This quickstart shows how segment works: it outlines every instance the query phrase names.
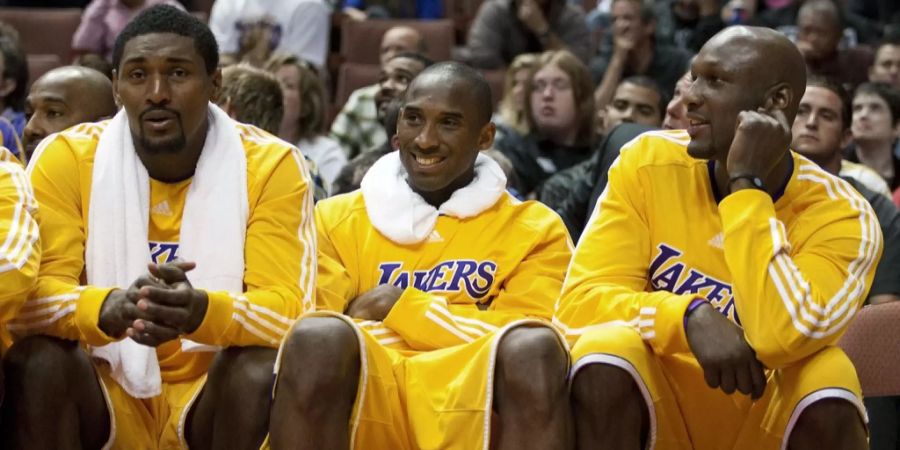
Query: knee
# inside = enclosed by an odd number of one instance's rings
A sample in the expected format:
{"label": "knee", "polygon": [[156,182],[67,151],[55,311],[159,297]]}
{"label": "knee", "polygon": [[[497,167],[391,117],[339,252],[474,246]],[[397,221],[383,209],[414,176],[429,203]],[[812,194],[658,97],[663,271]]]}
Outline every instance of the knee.
{"label": "knee", "polygon": [[857,407],[847,400],[835,398],[829,398],[815,402],[807,407],[800,415],[795,426],[795,430],[805,435],[815,436],[825,442],[837,439],[841,436],[851,435],[854,428],[863,426],[863,422]]}
{"label": "knee", "polygon": [[598,363],[585,366],[576,372],[572,384],[572,393],[573,399],[577,404],[588,405],[592,409],[600,409],[607,410],[619,407],[627,402],[636,401],[642,401],[641,395],[638,386],[631,374],[619,367],[608,364]]}
{"label": "knee", "polygon": [[88,357],[78,346],[77,342],[44,336],[29,336],[15,343],[7,352],[3,360],[3,369],[9,382],[18,381],[27,386],[33,384],[41,386],[61,386],[75,373],[82,371],[90,371],[91,366]]}
{"label": "knee", "polygon": [[312,393],[320,390],[324,391],[357,381],[360,361],[360,349],[358,337],[352,327],[341,319],[330,317],[311,317],[298,322],[289,333],[283,346],[279,371],[279,383],[283,380],[299,389],[303,386]]}
{"label": "knee", "polygon": [[273,378],[273,369],[277,351],[273,349],[260,347],[228,347],[218,353],[210,367],[208,381],[210,385],[223,387],[225,392],[243,393],[252,392],[267,391],[271,389]]}
{"label": "knee", "polygon": [[524,401],[533,402],[548,398],[565,387],[568,368],[568,355],[557,334],[549,328],[541,327],[518,327],[508,332],[500,341],[497,354],[498,382],[503,383],[505,389]]}

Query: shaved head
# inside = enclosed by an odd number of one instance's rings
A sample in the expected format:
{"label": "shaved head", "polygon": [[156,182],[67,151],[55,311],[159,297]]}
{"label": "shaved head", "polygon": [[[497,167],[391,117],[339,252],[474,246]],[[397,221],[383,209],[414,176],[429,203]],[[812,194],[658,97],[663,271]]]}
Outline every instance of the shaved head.
{"label": "shaved head", "polygon": [[426,50],[425,46],[424,39],[419,31],[409,26],[396,26],[386,31],[382,38],[380,46],[380,60],[382,67],[390,60],[398,54],[410,52],[424,54]]}
{"label": "shaved head", "polygon": [[98,121],[115,115],[116,110],[111,81],[103,74],[95,69],[79,66],[65,66],[48,71],[31,86],[26,102],[26,113],[29,118],[22,137],[27,158],[42,139],[50,134],[58,132],[80,123]]}
{"label": "shaved head", "polygon": [[467,65],[455,62],[443,62],[428,67],[415,78],[407,90],[406,96],[407,100],[418,95],[428,95],[422,92],[437,89],[448,89],[452,91],[455,97],[472,109],[474,113],[474,118],[479,126],[483,125],[490,121],[493,107],[490,86],[481,74]]}

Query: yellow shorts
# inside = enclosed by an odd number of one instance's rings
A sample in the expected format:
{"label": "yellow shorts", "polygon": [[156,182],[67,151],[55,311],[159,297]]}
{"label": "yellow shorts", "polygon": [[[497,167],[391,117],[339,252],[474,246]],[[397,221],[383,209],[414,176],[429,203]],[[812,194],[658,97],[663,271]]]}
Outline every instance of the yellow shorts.
{"label": "yellow shorts", "polygon": [[[342,319],[354,328],[359,340],[361,360],[360,380],[357,397],[351,417],[351,448],[359,450],[467,450],[488,449],[491,438],[494,365],[498,342],[510,329],[520,326],[541,326],[552,328],[545,322],[527,319],[512,323],[495,332],[470,343],[439,350],[417,353],[388,348],[378,343],[377,339],[361,328],[347,316],[321,311],[303,317],[328,316]],[[566,346],[564,338],[559,334],[561,345]]]}
{"label": "yellow shorts", "polygon": [[638,332],[631,328],[620,326],[609,326],[590,331],[578,340],[572,350],[573,366],[571,373],[573,380],[579,369],[591,364],[602,363],[620,367],[632,375],[639,387],[650,412],[650,448],[662,450],[675,449],[717,450],[722,449],[748,450],[783,449],[787,447],[787,438],[800,413],[813,402],[826,398],[842,398],[857,406],[863,421],[867,420],[858,379],[852,363],[839,348],[829,347],[786,368],[767,372],[767,385],[763,397],[753,403],[749,396],[738,393],[727,395],[719,389],[712,389],[707,386],[701,367],[692,355],[657,356],[642,340]]}
{"label": "yellow shorts", "polygon": [[154,450],[187,449],[184,432],[187,413],[205,384],[206,375],[190,381],[175,383],[163,383],[161,395],[152,398],[140,399],[131,396],[111,377],[109,366],[104,362],[94,362],[95,367],[110,414],[110,437],[103,449]]}

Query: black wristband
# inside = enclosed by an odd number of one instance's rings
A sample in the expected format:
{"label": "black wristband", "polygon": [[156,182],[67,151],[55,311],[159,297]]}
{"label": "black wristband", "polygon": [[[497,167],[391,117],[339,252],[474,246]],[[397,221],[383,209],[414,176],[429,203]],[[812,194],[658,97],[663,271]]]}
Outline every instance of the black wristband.
{"label": "black wristband", "polygon": [[754,188],[759,190],[766,191],[765,186],[761,178],[751,174],[739,174],[730,177],[728,183],[729,187],[736,181],[741,179],[745,179],[749,181]]}

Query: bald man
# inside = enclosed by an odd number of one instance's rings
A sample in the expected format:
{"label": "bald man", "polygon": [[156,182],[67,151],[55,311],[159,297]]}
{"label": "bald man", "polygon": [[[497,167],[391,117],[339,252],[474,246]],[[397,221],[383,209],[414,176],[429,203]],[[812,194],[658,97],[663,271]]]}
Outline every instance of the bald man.
{"label": "bald man", "polygon": [[66,66],[51,70],[33,83],[25,103],[25,110],[28,120],[23,135],[23,143],[26,162],[43,138],[49,135],[66,129],[80,123],[97,121],[113,116],[117,110],[112,91],[112,83],[101,72],[87,67],[77,66]]}
{"label": "bald man", "polygon": [[620,449],[865,449],[867,444],[860,385],[850,360],[835,344],[866,297],[883,247],[874,211],[850,185],[790,150],[792,124],[805,88],[805,61],[795,46],[779,32],[764,28],[730,27],[710,39],[692,63],[693,82],[684,94],[689,129],[648,132],[626,145],[609,173],[607,186],[570,264],[555,319],[573,344],[572,393],[579,449],[609,448]]}
{"label": "bald man", "polygon": [[[331,137],[339,142],[347,155],[351,159],[361,153],[377,149],[386,143],[388,138],[379,119],[375,98],[379,88],[379,82],[359,89],[353,92],[332,124]],[[408,52],[424,54],[426,49],[423,37],[417,30],[407,26],[398,26],[390,29],[383,35],[380,47],[380,60],[382,72],[389,61],[399,54]]]}

